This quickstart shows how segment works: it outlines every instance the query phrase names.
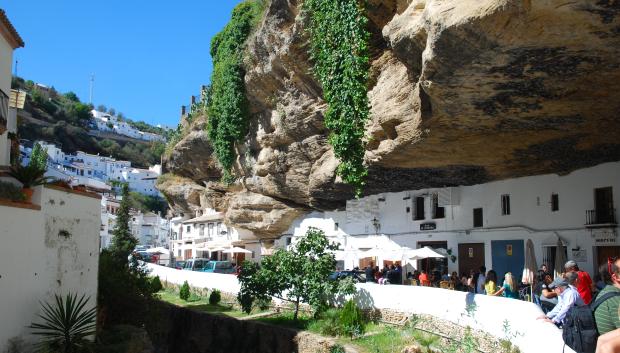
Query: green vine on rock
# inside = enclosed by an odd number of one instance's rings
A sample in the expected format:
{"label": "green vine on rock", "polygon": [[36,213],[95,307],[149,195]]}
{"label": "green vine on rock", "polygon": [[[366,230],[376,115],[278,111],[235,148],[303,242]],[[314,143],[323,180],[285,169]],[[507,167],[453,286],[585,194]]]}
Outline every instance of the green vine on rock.
{"label": "green vine on rock", "polygon": [[211,79],[211,89],[209,93],[207,110],[208,116],[208,135],[223,171],[223,180],[229,184],[233,179],[232,170],[236,158],[235,143],[243,139],[247,133],[249,118],[248,105],[245,88],[243,62],[243,55],[245,47],[245,42],[260,19],[265,5],[263,0],[248,0],[237,5],[233,11],[230,22],[212,39],[210,53],[213,60],[213,69]]}
{"label": "green vine on rock", "polygon": [[367,95],[367,88],[369,76],[369,57],[368,44],[370,35],[367,29],[367,20],[363,4],[364,0],[304,0],[304,8],[309,16],[309,29],[311,40],[311,57],[314,61],[314,73],[322,86],[324,98],[328,105],[324,118],[326,126],[331,132],[329,140],[340,163],[336,173],[347,183],[355,187],[356,195],[360,197],[368,171],[364,164],[365,145],[363,140],[365,131],[364,127],[369,115],[369,103]]}

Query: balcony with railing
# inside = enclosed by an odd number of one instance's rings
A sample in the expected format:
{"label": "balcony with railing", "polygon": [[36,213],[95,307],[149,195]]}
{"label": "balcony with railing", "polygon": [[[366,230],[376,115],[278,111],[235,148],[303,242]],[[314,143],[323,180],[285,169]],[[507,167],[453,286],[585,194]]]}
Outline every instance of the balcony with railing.
{"label": "balcony with railing", "polygon": [[610,208],[606,209],[586,210],[586,227],[592,228],[601,227],[616,227],[617,225],[616,212],[615,208]]}

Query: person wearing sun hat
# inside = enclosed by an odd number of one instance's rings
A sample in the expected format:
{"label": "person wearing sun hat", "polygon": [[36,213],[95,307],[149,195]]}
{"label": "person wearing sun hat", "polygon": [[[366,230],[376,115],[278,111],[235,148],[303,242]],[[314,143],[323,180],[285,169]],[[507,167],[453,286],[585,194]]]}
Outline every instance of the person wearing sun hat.
{"label": "person wearing sun hat", "polygon": [[549,286],[558,296],[558,304],[550,311],[545,315],[541,315],[538,319],[544,320],[555,324],[558,326],[562,324],[569,310],[576,305],[584,305],[584,302],[577,291],[576,288],[568,283],[576,281],[577,273],[572,272],[567,274],[567,279],[560,277],[556,278]]}

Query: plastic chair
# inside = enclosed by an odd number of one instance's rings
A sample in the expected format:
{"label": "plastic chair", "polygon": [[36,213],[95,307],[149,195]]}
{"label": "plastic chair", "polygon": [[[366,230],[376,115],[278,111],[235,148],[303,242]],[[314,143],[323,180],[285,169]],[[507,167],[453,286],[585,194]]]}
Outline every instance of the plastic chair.
{"label": "plastic chair", "polygon": [[441,287],[439,288],[445,289],[449,289],[450,287],[450,282],[448,281],[440,281],[439,286]]}

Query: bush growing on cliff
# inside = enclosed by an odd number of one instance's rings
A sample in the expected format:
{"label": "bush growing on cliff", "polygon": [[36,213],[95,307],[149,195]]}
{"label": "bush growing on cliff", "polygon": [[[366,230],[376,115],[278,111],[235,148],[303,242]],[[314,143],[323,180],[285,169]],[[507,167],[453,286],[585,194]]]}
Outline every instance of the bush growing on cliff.
{"label": "bush growing on cliff", "polygon": [[369,103],[367,93],[369,74],[369,57],[368,44],[370,36],[366,27],[368,22],[363,5],[364,1],[356,0],[306,0],[303,5],[310,18],[309,29],[311,41],[311,57],[314,61],[314,73],[323,88],[323,96],[328,105],[324,118],[326,127],[331,131],[329,142],[333,147],[335,155],[340,161],[337,172],[345,182],[355,187],[357,196],[361,194],[367,172],[364,162],[365,147],[363,140],[365,131],[364,127],[369,115]]}
{"label": "bush growing on cliff", "polygon": [[209,297],[209,304],[214,305],[216,305],[220,303],[221,299],[221,294],[219,290],[215,289],[211,292],[211,293]]}
{"label": "bush growing on cliff", "polygon": [[184,282],[180,289],[179,294],[180,299],[187,301],[189,300],[190,296],[190,287],[187,281],[184,281]]}
{"label": "bush growing on cliff", "polygon": [[270,256],[263,259],[260,268],[255,264],[248,261],[244,262],[238,278],[241,284],[238,299],[244,311],[250,314],[254,300],[269,300],[271,296],[293,303],[295,308],[294,315],[294,321],[298,318],[299,307],[301,302],[310,304],[317,315],[324,311],[328,306],[327,301],[339,294],[349,294],[355,291],[355,287],[351,285],[341,286],[339,281],[330,281],[326,280],[336,265],[335,257],[332,251],[337,249],[337,244],[329,242],[323,231],[315,228],[309,228],[308,232],[288,251],[280,249]]}
{"label": "bush growing on cliff", "polygon": [[212,39],[210,52],[213,59],[213,69],[211,79],[211,87],[207,96],[208,105],[207,109],[209,117],[207,130],[217,158],[223,170],[223,180],[230,183],[233,179],[232,170],[236,155],[234,145],[246,135],[248,126],[249,116],[247,99],[245,93],[244,72],[242,58],[246,41],[261,15],[264,7],[264,0],[248,0],[237,5],[233,11],[230,22]]}

